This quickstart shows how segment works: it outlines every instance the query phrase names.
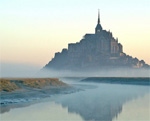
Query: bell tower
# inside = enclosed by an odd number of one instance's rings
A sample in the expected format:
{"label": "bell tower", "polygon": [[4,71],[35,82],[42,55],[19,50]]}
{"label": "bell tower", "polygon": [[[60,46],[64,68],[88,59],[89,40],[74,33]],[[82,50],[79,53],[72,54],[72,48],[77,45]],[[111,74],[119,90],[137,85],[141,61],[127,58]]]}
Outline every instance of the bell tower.
{"label": "bell tower", "polygon": [[101,32],[102,31],[102,27],[100,23],[100,13],[98,9],[98,21],[97,25],[95,29],[95,34],[97,34]]}

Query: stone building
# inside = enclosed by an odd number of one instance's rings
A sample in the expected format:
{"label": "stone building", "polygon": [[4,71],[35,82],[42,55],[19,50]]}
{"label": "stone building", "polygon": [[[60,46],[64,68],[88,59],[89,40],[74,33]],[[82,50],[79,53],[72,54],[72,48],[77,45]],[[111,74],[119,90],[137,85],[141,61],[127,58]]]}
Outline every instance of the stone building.
{"label": "stone building", "polygon": [[94,52],[94,51],[100,54],[106,54],[110,56],[110,57],[113,56],[118,56],[123,52],[122,47],[122,46],[119,42],[118,44],[118,39],[114,39],[114,37],[113,37],[111,32],[109,31],[103,30],[103,29],[100,23],[100,15],[98,12],[98,22],[95,29],[95,33],[93,34],[86,34],[82,40],[79,42],[81,43],[69,44],[68,49],[69,53],[73,53],[74,51],[74,53],[78,51],[82,52],[87,51],[85,52],[89,51],[89,47],[90,49],[90,50]]}
{"label": "stone building", "polygon": [[107,31],[102,28],[100,21],[100,15],[98,11],[98,21],[95,29],[95,33],[91,34],[85,34],[81,40],[80,41],[80,42],[68,44],[68,49],[63,49],[62,52],[55,53],[55,57],[43,68],[52,69],[56,69],[76,70],[81,70],[90,69],[88,70],[95,69],[99,69],[103,67],[110,67],[114,68],[121,67],[142,68],[149,68],[149,65],[145,64],[145,62],[143,61],[139,61],[139,60],[127,55],[123,52],[123,46],[119,43],[118,42],[118,38],[115,39],[110,31]]}

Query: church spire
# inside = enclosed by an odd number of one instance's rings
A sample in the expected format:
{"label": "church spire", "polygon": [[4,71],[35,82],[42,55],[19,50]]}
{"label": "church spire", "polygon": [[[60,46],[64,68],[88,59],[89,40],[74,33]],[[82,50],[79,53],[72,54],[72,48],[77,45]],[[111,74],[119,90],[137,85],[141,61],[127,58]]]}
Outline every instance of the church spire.
{"label": "church spire", "polygon": [[98,24],[100,24],[100,12],[98,8]]}
{"label": "church spire", "polygon": [[101,32],[102,31],[102,27],[100,23],[100,12],[98,8],[98,21],[97,25],[95,29],[95,32],[96,34]]}

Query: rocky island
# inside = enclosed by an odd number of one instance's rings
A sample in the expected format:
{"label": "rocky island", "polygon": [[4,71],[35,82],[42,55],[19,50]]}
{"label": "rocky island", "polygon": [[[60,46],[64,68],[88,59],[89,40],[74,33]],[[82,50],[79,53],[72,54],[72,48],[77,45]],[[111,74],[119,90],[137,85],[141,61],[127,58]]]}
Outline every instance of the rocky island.
{"label": "rocky island", "polygon": [[57,52],[52,60],[47,64],[45,66],[42,70],[54,70],[58,71],[62,70],[75,71],[80,71],[82,72],[86,70],[93,71],[101,70],[103,71],[104,69],[108,70],[113,69],[111,70],[118,69],[132,69],[139,70],[144,69],[148,70],[150,66],[143,61],[145,60],[140,60],[131,56],[130,56],[123,52],[123,47],[121,43],[120,44],[118,38],[114,38],[112,32],[104,30],[101,25],[100,22],[100,15],[98,12],[98,22],[95,29],[95,33],[93,34],[85,34],[83,38],[80,41],[80,42],[68,44],[68,49],[62,49],[62,52]]}

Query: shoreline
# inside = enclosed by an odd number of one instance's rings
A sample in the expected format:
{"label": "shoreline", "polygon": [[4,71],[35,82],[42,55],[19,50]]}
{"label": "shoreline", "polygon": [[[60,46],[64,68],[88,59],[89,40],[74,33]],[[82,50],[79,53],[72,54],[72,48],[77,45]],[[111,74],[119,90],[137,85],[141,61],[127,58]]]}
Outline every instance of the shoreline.
{"label": "shoreline", "polygon": [[149,86],[150,86],[150,78],[148,77],[140,77],[142,78],[134,77],[131,78],[129,77],[130,78],[126,77],[127,78],[119,77],[90,77],[88,78],[82,79],[81,82],[87,82],[102,83],[117,84],[121,84],[134,85]]}
{"label": "shoreline", "polygon": [[59,87],[64,86],[68,86],[67,84],[61,81],[57,78],[0,78],[0,92],[12,92],[16,90],[24,89],[25,90],[36,89],[40,89],[48,87],[54,87],[61,86]]}
{"label": "shoreline", "polygon": [[69,93],[76,90],[70,85],[63,82],[56,78],[20,78],[6,78],[4,79],[0,79],[0,106],[14,104],[24,102],[29,102],[43,98],[53,96],[51,95],[58,94]]}

